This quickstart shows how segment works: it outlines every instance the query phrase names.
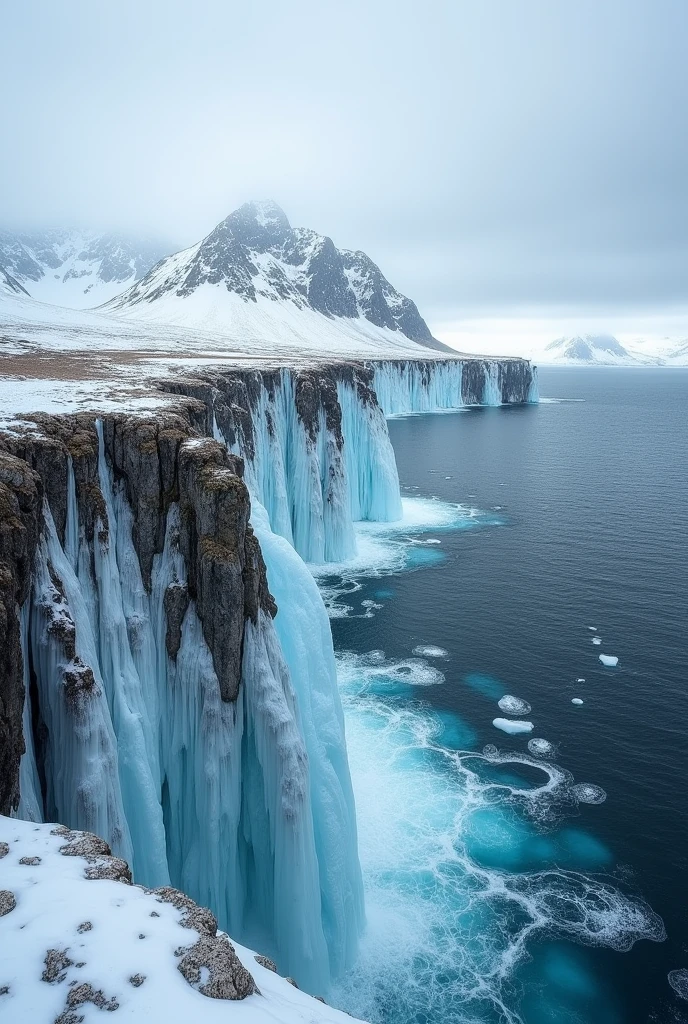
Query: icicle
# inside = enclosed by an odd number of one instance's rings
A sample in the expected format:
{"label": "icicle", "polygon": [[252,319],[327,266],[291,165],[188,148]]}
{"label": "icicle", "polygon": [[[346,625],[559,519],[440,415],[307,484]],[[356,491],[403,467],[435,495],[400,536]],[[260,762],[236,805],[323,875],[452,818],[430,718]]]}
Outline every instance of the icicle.
{"label": "icicle", "polygon": [[223,703],[213,664],[193,602],[189,604],[184,615],[176,658],[170,658],[165,644],[168,626],[165,610],[165,595],[170,586],[186,593],[186,567],[178,545],[179,509],[173,505],[168,512],[164,553],[155,556],[153,564],[151,606],[157,653],[156,680],[161,711],[160,736],[162,778],[162,801],[168,844],[169,871],[172,883],[215,912],[223,928],[237,928],[242,922],[243,893],[237,850],[242,784],[241,765],[242,723],[241,704]]}
{"label": "icicle", "polygon": [[[338,396],[342,412],[342,430],[344,437],[344,451],[348,488],[350,513],[353,520],[393,521],[401,519],[402,515],[399,481],[395,458],[383,412],[379,406],[364,403],[355,390],[348,384],[338,383]],[[354,550],[350,550],[344,557],[350,557]]]}
{"label": "icicle", "polygon": [[[96,421],[99,440],[99,479],[107,513],[109,535],[101,538],[103,524],[97,524],[93,547],[100,630],[100,665],[118,744],[121,790],[134,848],[133,870],[138,880],[150,886],[165,884],[168,879],[164,825],[158,783],[160,772],[153,726],[149,716],[149,703],[144,697],[144,688],[154,686],[154,678],[140,680],[132,654],[125,610],[125,593],[131,610],[136,606],[136,580],[130,579],[137,561],[127,530],[129,523],[118,524],[110,471],[106,463],[101,422]],[[149,625],[147,614],[137,620],[138,641],[143,649],[148,643],[144,635]],[[124,566],[117,565],[117,545],[127,555]]]}
{"label": "icicle", "polygon": [[495,361],[484,363],[485,371],[485,382],[482,400],[482,404],[486,406],[500,406],[502,403],[502,396],[500,380],[500,365]]}
{"label": "icicle", "polygon": [[29,599],[21,608],[20,617],[20,630],[23,671],[24,700],[22,720],[22,728],[25,745],[25,750],[20,762],[19,782],[20,788],[20,800],[16,817],[35,822],[42,822],[43,818],[41,789],[35,755],[29,687],[30,683],[28,638],[29,626]]}
{"label": "icicle", "polygon": [[364,917],[362,882],[358,858],[355,809],[347,759],[343,714],[338,691],[330,625],[322,599],[313,578],[299,557],[284,540],[271,531],[265,509],[253,502],[251,519],[267,565],[268,583],[280,609],[274,623],[294,687],[310,766],[310,804],[312,809],[322,904],[322,920],[328,947],[332,974],[337,975],[353,961]]}
{"label": "icicle", "polygon": [[[118,769],[117,746],[99,669],[96,647],[80,585],[61,547],[49,507],[44,502],[44,530],[39,542],[34,569],[30,630],[32,660],[47,737],[43,758],[46,781],[46,817],[99,835],[107,840],[116,854],[131,862],[133,853],[129,829],[123,808]],[[74,645],[75,657],[70,661],[66,645]]]}
{"label": "icicle", "polygon": [[246,926],[257,935],[261,921],[272,942],[279,966],[312,992],[324,988],[330,981],[328,954],[321,909],[320,876],[314,832],[314,819],[318,809],[311,805],[312,790],[309,773],[309,765],[289,674],[271,621],[261,610],[257,625],[246,623],[242,685],[245,720],[242,769],[242,837]]}
{"label": "icicle", "polygon": [[528,404],[538,404],[540,400],[537,367],[533,365],[532,370],[532,375],[527,400]]}
{"label": "icicle", "polygon": [[64,552],[73,569],[77,569],[79,545],[79,521],[72,456],[68,454],[67,463],[68,478],[67,483],[67,499]]}

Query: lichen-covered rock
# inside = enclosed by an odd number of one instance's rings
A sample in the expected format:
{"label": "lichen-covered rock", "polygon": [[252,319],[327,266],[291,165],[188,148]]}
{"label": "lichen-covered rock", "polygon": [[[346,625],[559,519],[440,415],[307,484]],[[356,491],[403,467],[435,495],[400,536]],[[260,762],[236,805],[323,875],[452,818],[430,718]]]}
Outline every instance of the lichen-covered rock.
{"label": "lichen-covered rock", "polygon": [[204,636],[211,653],[223,701],[233,701],[237,698],[241,674],[242,652],[245,618],[261,606],[272,615],[277,611],[268,591],[264,564],[249,524],[250,502],[247,488],[242,479],[231,470],[225,446],[209,438],[188,440],[181,445],[179,456],[179,481],[181,514],[180,547],[187,565],[189,593],[195,601]]}
{"label": "lichen-covered rock", "polygon": [[277,967],[275,963],[269,958],[261,954],[256,954],[254,958],[258,964],[269,970],[274,973],[277,973]]}
{"label": "lichen-covered rock", "polygon": [[132,884],[132,877],[131,872],[126,862],[120,858],[112,856],[109,845],[102,839],[92,834],[76,830],[70,830],[63,826],[59,826],[52,830],[52,834],[60,836],[68,841],[60,847],[59,851],[63,856],[80,857],[87,861],[87,865],[84,870],[84,877],[90,880],[100,880],[104,879],[118,881],[128,884]]}
{"label": "lichen-covered rock", "polygon": [[166,633],[166,650],[171,659],[176,659],[181,643],[182,624],[190,601],[188,586],[178,581],[174,581],[166,588],[163,600],[167,626]]}
{"label": "lichen-covered rock", "polygon": [[113,996],[109,1000],[100,989],[96,989],[87,982],[74,985],[69,991],[67,998],[67,1007],[71,1009],[90,1002],[98,1008],[102,1010],[113,1011],[117,1009],[119,1005],[117,1001]]}
{"label": "lichen-covered rock", "polygon": [[67,969],[74,963],[67,953],[66,949],[61,949],[51,948],[46,952],[44,960],[44,969],[42,975],[42,980],[47,983],[60,983],[66,979],[67,973]]}
{"label": "lichen-covered rock", "polygon": [[131,872],[126,862],[118,857],[111,856],[100,858],[93,864],[91,864],[85,868],[84,877],[90,880],[109,880],[122,882],[126,884],[132,884],[132,877]]}
{"label": "lichen-covered rock", "polygon": [[184,927],[196,929],[200,934],[206,934],[210,936],[215,936],[217,932],[217,921],[213,913],[207,908],[197,905],[192,899],[182,892],[172,887],[160,887],[152,891],[159,901],[172,904],[175,908],[182,911],[183,915],[180,922]]}
{"label": "lichen-covered rock", "polygon": [[12,892],[8,890],[0,890],[0,917],[4,916],[14,910],[16,906],[16,898]]}
{"label": "lichen-covered rock", "polygon": [[241,1000],[257,991],[253,978],[240,961],[229,939],[223,935],[214,937],[203,935],[191,948],[177,950],[177,954],[181,957],[178,968],[185,980],[202,994],[214,999]]}

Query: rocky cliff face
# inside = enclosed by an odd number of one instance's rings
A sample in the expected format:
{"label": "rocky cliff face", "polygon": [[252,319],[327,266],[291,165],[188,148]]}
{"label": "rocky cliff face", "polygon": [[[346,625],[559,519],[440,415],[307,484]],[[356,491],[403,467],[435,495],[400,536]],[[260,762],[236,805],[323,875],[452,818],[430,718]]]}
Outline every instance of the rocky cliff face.
{"label": "rocky cliff face", "polygon": [[[204,408],[193,400],[179,403],[179,411],[144,417],[117,415],[104,418],[102,428],[106,456],[115,480],[124,486],[133,515],[133,537],[144,585],[150,590],[153,558],[163,550],[167,513],[172,503],[179,504],[183,523],[178,544],[186,563],[188,578],[184,585],[170,586],[164,597],[167,616],[167,649],[173,657],[178,650],[181,624],[188,601],[194,599],[224,700],[235,700],[239,690],[245,621],[256,621],[261,609],[271,616],[277,611],[267,586],[264,561],[249,522],[250,500],[242,476],[244,463],[211,438],[199,436],[193,424],[205,421]],[[42,498],[52,515],[60,542],[66,544],[70,471],[74,478],[79,527],[91,551],[91,573],[95,573],[92,546],[109,542],[110,523],[99,476],[99,440],[93,415],[33,416],[34,430],[25,427],[0,435],[0,781],[0,813],[15,811],[19,800],[18,769],[23,748],[22,719],[24,696],[19,610],[29,597],[33,562],[43,522]],[[51,565],[53,632],[60,631],[64,654],[64,686],[75,688],[74,624],[64,607],[64,582]],[[78,688],[84,692],[83,674]]]}
{"label": "rocky cliff face", "polygon": [[17,807],[19,799],[19,763],[25,748],[22,727],[24,692],[19,610],[29,596],[32,563],[41,523],[41,500],[43,491],[41,478],[25,462],[4,452],[0,452],[0,808],[4,814]]}

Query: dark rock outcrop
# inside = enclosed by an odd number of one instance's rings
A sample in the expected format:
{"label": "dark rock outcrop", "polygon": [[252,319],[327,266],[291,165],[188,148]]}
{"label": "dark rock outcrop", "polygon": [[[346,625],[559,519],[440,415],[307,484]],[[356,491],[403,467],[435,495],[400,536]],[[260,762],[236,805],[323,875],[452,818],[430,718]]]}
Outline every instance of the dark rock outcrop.
{"label": "dark rock outcrop", "polygon": [[42,483],[40,477],[22,460],[0,450],[0,813],[8,814],[17,809],[19,798],[19,763],[25,748],[22,727],[24,692],[19,609],[30,593],[31,567],[41,524]]}

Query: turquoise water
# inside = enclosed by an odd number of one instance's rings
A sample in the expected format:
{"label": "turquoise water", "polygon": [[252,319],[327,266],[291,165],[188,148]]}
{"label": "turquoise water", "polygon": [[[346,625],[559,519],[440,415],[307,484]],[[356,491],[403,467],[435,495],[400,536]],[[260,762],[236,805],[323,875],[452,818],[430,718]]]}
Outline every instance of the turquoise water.
{"label": "turquoise water", "polygon": [[[687,477],[676,470],[684,459],[688,374],[559,371],[541,377],[544,395],[585,400],[545,404],[539,408],[414,417],[389,424],[407,500],[406,522],[396,528],[364,527],[365,564],[322,582],[331,605],[366,881],[368,926],[358,966],[332,996],[336,1004],[374,1022],[478,1022],[600,1024],[685,1021],[683,1005],[667,982],[667,971],[688,965],[685,901],[686,771],[676,713],[685,677],[685,556]],[[492,726],[505,693],[527,700],[533,732],[510,736]],[[533,738],[552,744],[545,758],[528,749]],[[618,655],[618,669],[603,668],[600,652]]]}

